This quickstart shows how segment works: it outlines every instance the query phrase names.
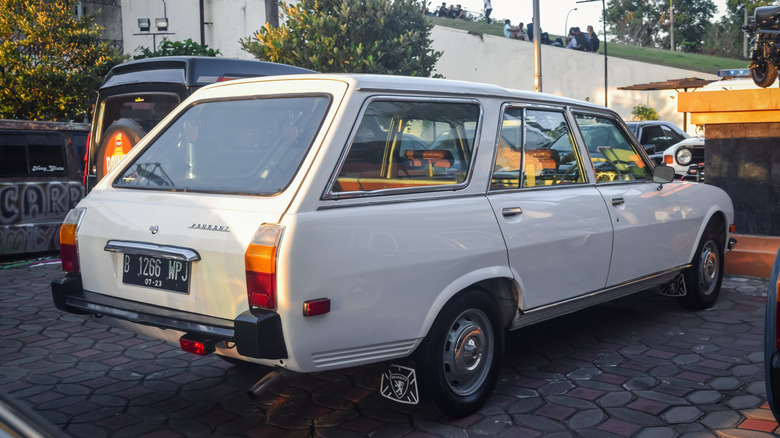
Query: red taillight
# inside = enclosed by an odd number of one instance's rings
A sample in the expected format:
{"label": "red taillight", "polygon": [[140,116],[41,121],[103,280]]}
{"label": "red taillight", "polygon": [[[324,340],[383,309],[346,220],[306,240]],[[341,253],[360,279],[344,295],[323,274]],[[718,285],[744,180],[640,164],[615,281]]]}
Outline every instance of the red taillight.
{"label": "red taillight", "polygon": [[282,226],[265,224],[260,226],[256,232],[245,253],[245,265],[248,301],[250,306],[260,307],[267,309],[277,309],[276,270],[277,251],[282,233]]}
{"label": "red taillight", "polygon": [[250,305],[270,309],[276,309],[275,273],[265,273],[246,271],[246,275],[248,299]]}
{"label": "red taillight", "polygon": [[193,353],[198,355],[205,356],[214,352],[215,350],[214,342],[209,340],[198,339],[187,337],[192,335],[185,335],[180,338],[180,345],[183,351]]}
{"label": "red taillight", "polygon": [[80,266],[78,256],[77,230],[86,209],[82,208],[77,208],[69,211],[60,229],[60,242],[62,267],[63,271],[76,273],[80,272]]}

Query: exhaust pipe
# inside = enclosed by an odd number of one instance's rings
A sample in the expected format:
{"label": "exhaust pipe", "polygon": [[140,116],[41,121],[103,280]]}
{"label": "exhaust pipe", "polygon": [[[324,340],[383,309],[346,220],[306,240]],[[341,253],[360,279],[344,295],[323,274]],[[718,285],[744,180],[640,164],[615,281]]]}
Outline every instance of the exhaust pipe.
{"label": "exhaust pipe", "polygon": [[293,372],[283,368],[277,368],[264,376],[249,389],[247,393],[250,399],[256,400],[261,396],[273,385],[286,380],[296,374]]}

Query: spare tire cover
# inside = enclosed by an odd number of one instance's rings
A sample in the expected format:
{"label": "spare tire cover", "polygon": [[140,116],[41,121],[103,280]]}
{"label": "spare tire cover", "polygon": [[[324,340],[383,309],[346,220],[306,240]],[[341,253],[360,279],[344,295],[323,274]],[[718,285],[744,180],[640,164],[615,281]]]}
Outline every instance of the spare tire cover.
{"label": "spare tire cover", "polygon": [[109,126],[103,136],[99,146],[96,158],[98,180],[102,179],[108,172],[114,168],[135,145],[139,142],[146,132],[135,120],[123,118],[116,121]]}

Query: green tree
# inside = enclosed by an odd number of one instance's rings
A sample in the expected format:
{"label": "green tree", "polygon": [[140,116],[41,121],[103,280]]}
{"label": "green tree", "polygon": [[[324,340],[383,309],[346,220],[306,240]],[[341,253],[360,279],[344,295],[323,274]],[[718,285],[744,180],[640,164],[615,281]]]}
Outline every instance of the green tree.
{"label": "green tree", "polygon": [[610,0],[606,11],[608,31],[612,34],[617,42],[645,47],[654,47],[660,30],[661,13],[656,0]]}
{"label": "green tree", "polygon": [[639,104],[633,107],[632,112],[633,119],[637,121],[654,120],[658,120],[658,116],[656,111],[654,108],[645,106],[644,104]]}
{"label": "green tree", "polygon": [[[712,19],[717,11],[717,7],[712,0],[677,0],[673,2],[674,13],[673,20],[675,44],[675,50],[678,45],[683,51],[690,52],[697,52],[701,51],[705,37],[712,23]],[[665,37],[662,42],[662,47],[669,48],[670,44],[669,38]],[[668,32],[670,23],[666,21],[664,28]]]}
{"label": "green tree", "polygon": [[[670,0],[609,0],[607,10],[607,24],[610,32],[618,42],[640,46],[669,48],[670,44],[669,32],[670,28]],[[713,17],[717,8],[712,0],[672,0],[672,6],[674,11],[673,22],[674,27],[675,47],[679,46],[688,51],[700,51]]]}
{"label": "green tree", "polygon": [[430,77],[441,54],[431,48],[430,32],[433,26],[422,13],[423,5],[419,0],[301,0],[299,4],[289,5],[282,2],[280,6],[287,21],[278,27],[266,25],[253,35],[240,41],[242,48],[262,60],[294,65],[322,72],[372,73]]}
{"label": "green tree", "polygon": [[0,0],[0,118],[39,120],[82,120],[86,118],[95,99],[100,83],[110,68],[124,59],[109,43],[100,40],[100,29],[95,23],[93,17],[75,18],[73,14],[77,0]]}
{"label": "green tree", "polygon": [[165,56],[204,56],[215,57],[222,53],[218,50],[210,49],[207,45],[194,42],[191,38],[184,41],[171,41],[166,38],[164,38],[160,45],[159,49],[154,51],[145,47],[139,47],[136,51],[141,53],[133,57],[133,59],[141,59]]}

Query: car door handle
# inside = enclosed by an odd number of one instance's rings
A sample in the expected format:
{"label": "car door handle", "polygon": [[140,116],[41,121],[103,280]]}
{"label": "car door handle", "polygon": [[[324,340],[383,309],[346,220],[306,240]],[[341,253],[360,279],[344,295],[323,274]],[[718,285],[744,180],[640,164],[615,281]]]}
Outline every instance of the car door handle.
{"label": "car door handle", "polygon": [[519,207],[510,207],[508,208],[503,208],[502,211],[502,215],[506,217],[519,215],[522,214],[522,209]]}
{"label": "car door handle", "polygon": [[618,198],[612,198],[612,205],[615,206],[621,205],[625,203],[624,198],[620,197],[616,197]]}

